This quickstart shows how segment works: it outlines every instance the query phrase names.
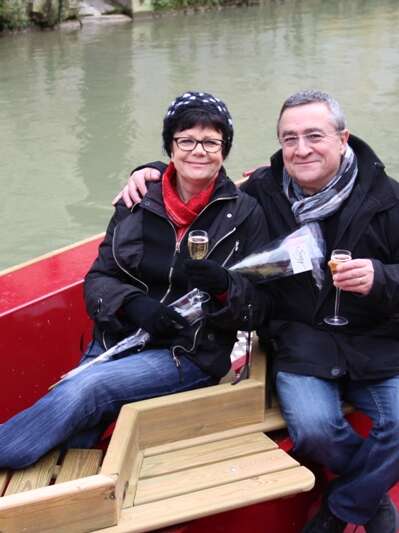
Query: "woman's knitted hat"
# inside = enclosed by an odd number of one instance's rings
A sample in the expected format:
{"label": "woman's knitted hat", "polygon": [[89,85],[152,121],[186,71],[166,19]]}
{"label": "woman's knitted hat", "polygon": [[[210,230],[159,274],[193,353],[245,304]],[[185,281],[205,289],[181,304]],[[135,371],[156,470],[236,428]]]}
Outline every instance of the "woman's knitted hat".
{"label": "woman's knitted hat", "polygon": [[179,115],[190,109],[200,110],[204,110],[217,117],[224,126],[224,154],[227,155],[231,149],[234,130],[231,116],[224,102],[209,93],[189,91],[178,97],[170,104],[164,119],[164,131],[168,128],[169,124],[177,119]]}

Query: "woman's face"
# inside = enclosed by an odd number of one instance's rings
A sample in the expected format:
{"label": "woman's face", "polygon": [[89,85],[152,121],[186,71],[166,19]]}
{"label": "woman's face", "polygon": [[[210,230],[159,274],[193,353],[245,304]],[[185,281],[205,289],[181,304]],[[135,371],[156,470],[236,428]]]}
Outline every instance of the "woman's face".
{"label": "woman's face", "polygon": [[[204,186],[211,180],[216,178],[223,163],[222,146],[220,142],[223,138],[221,133],[214,129],[207,127],[195,126],[195,127],[178,132],[174,136],[172,148],[171,159],[175,166],[178,180],[186,181],[190,182],[204,180]],[[186,152],[177,145],[176,138],[184,149],[184,144],[190,144],[187,140],[202,141],[209,141],[204,147],[210,146],[210,149],[217,148],[217,143],[221,147],[215,152],[207,152],[199,142],[192,150]]]}

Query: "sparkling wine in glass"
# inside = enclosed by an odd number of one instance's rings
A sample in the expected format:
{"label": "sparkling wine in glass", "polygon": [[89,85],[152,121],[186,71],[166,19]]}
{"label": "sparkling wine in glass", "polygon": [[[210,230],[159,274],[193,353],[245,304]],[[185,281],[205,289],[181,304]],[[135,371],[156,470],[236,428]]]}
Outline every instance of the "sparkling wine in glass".
{"label": "sparkling wine in glass", "polygon": [[[330,316],[324,318],[324,322],[330,325],[336,326],[340,326],[347,325],[349,321],[344,317],[339,315],[340,298],[341,290],[338,288],[336,288],[335,304],[334,309],[334,315]],[[332,251],[330,260],[328,263],[331,272],[333,275],[336,271],[337,264],[339,263],[348,261],[352,259],[351,251],[340,249],[336,249]]]}
{"label": "sparkling wine in glass", "polygon": [[196,260],[200,260],[205,258],[208,251],[209,240],[207,232],[204,230],[193,230],[189,232],[188,239],[188,245],[189,253],[191,258]]}

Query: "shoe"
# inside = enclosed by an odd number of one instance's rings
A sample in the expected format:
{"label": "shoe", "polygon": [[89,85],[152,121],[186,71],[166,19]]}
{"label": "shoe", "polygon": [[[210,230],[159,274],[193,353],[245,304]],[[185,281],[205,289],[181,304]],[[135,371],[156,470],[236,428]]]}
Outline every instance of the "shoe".
{"label": "shoe", "polygon": [[368,533],[396,533],[399,527],[399,514],[397,509],[390,497],[386,494],[382,499],[375,514],[364,526],[365,531]]}
{"label": "shoe", "polygon": [[[332,513],[328,507],[327,503],[323,503],[318,512],[305,526],[302,530],[302,533],[343,533],[347,523],[341,520]],[[379,533],[383,533],[380,530]]]}

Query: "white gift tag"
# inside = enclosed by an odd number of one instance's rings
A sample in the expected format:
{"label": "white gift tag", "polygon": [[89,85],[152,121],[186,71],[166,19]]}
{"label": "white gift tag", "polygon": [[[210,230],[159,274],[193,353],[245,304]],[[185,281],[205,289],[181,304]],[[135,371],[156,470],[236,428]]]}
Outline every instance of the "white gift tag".
{"label": "white gift tag", "polygon": [[297,238],[290,239],[286,242],[288,252],[292,265],[293,273],[296,274],[307,271],[312,270],[312,263],[311,261],[308,240],[306,237],[299,237]]}

